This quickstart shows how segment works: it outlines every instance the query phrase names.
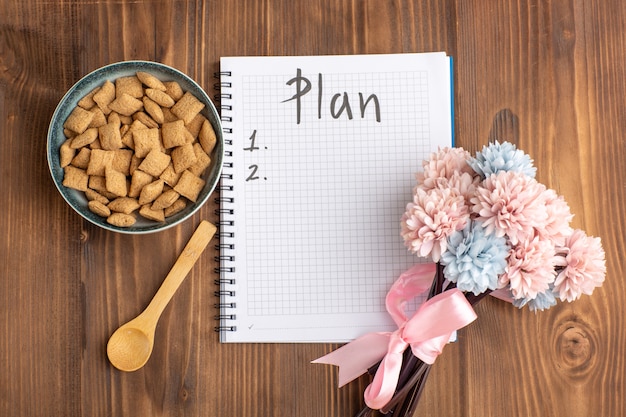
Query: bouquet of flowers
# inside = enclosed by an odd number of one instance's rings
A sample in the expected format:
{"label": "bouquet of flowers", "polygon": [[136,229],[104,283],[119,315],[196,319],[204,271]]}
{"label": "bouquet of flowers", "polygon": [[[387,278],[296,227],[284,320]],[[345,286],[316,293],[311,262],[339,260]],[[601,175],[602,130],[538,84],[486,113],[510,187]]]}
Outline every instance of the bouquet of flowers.
{"label": "bouquet of flowers", "polygon": [[[340,365],[340,385],[367,371],[374,377],[364,394],[366,406],[357,416],[363,417],[375,410],[396,416],[410,416],[414,411],[432,363],[457,330],[477,319],[472,306],[489,294],[508,301],[518,308],[526,307],[534,311],[543,311],[562,301],[572,302],[602,285],[606,273],[605,254],[600,240],[570,226],[573,215],[564,199],[535,179],[536,170],[530,157],[509,142],[494,142],[485,147],[473,157],[462,148],[444,148],[432,154],[423,164],[423,171],[417,174],[413,197],[401,219],[401,235],[408,249],[420,257],[430,258],[432,263],[421,263],[400,276],[387,295],[387,309],[398,326],[395,332],[366,335],[315,361]],[[409,319],[404,311],[407,302],[421,293],[428,298]]]}

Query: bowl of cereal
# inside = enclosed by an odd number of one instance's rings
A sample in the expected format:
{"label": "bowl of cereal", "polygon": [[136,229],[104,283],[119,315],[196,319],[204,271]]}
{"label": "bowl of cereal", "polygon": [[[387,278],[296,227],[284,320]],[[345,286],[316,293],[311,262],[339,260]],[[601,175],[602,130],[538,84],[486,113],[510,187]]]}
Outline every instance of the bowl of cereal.
{"label": "bowl of cereal", "polygon": [[181,71],[160,63],[145,61],[124,61],[102,67],[86,75],[70,88],[60,101],[52,117],[47,136],[47,158],[53,181],[66,202],[86,220],[105,229],[121,233],[140,234],[161,231],[176,225],[191,217],[208,199],[216,187],[220,177],[224,153],[224,145],[219,114],[208,96],[196,82]]}

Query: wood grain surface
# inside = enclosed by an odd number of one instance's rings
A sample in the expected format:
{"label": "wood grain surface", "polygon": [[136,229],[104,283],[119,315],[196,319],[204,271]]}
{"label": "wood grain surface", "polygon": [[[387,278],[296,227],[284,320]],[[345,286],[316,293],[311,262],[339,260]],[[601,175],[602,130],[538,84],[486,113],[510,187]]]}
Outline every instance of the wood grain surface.
{"label": "wood grain surface", "polygon": [[607,281],[592,296],[536,314],[488,298],[477,307],[479,320],[460,333],[458,343],[448,346],[434,366],[416,416],[517,416],[620,417],[626,415],[624,304],[625,189],[626,3],[619,0],[413,0],[280,0],[169,1],[165,0],[0,0],[0,416],[236,416],[351,416],[360,409],[367,376],[337,390],[336,368],[308,363],[337,346],[325,344],[219,344],[214,321],[216,249],[211,245],[196,264],[159,321],[153,354],[145,368],[128,374],[112,368],[106,357],[106,341],[114,330],[144,309],[201,219],[216,222],[216,202],[207,203],[190,221],[154,235],[130,236],[103,231],[81,220],[63,200],[51,181],[46,160],[46,131],[55,106],[66,90],[86,73],[110,62],[137,59],[160,61],[186,72],[212,95],[220,56],[338,54],[445,51],[454,57],[456,143],[473,152],[493,138],[513,141],[534,157],[539,180],[565,196],[575,214],[574,225],[602,238],[607,257]]}

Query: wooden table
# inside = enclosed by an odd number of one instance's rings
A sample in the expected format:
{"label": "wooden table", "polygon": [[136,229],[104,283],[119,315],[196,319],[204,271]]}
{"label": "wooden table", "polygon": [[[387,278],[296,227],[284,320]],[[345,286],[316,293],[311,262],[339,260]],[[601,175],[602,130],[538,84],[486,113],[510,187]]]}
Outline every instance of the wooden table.
{"label": "wooden table", "polygon": [[608,271],[606,284],[589,297],[536,314],[489,299],[477,306],[479,320],[460,333],[459,342],[448,346],[433,368],[417,415],[458,416],[626,416],[624,293],[625,172],[626,4],[621,0],[589,1],[437,0],[411,1],[319,0],[315,1],[225,0],[221,1],[111,0],[54,1],[2,0],[0,8],[0,416],[351,416],[360,409],[367,376],[337,391],[336,368],[308,363],[337,346],[320,344],[220,344],[214,330],[216,249],[206,251],[160,319],[153,356],[143,369],[129,374],[115,370],[106,359],[105,344],[114,329],[144,308],[201,218],[217,222],[212,201],[188,222],[162,233],[135,237],[103,231],[82,220],[65,203],[53,185],[46,162],[46,131],[55,106],[68,87],[91,70],[114,61],[140,59],[160,61],[186,72],[212,94],[220,56],[334,54],[445,51],[454,57],[456,143],[473,152],[494,137],[513,141],[534,157],[539,180],[565,196],[575,214],[574,225],[604,239]]}

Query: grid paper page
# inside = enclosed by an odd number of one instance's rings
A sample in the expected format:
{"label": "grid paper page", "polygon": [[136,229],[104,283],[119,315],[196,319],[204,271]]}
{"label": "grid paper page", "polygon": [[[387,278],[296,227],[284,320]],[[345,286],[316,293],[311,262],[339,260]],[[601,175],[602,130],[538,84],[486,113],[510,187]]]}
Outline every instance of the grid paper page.
{"label": "grid paper page", "polygon": [[350,340],[370,331],[387,331],[394,326],[384,307],[385,296],[395,278],[419,260],[407,251],[400,236],[400,219],[415,184],[415,174],[424,158],[438,147],[451,145],[451,111],[449,100],[450,77],[441,77],[450,67],[445,55],[432,55],[428,65],[416,65],[416,56],[406,55],[357,57],[377,63],[358,63],[354,57],[288,58],[257,58],[254,64],[247,58],[222,59],[222,70],[231,71],[232,133],[234,217],[235,273],[229,275],[235,279],[236,332],[222,334],[223,341],[312,341],[337,342]]}

